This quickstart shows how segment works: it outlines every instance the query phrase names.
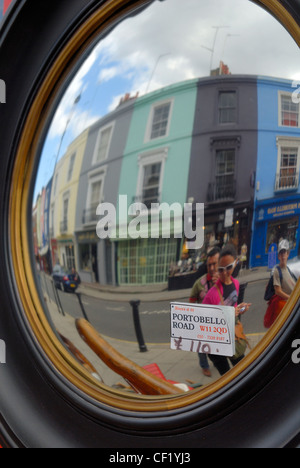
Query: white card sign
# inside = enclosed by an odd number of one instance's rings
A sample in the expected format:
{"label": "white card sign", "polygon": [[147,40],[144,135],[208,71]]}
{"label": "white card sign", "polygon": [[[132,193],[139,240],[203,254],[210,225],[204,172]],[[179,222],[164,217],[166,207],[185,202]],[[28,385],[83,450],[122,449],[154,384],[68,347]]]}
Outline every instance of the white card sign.
{"label": "white card sign", "polygon": [[235,353],[235,309],[231,307],[184,303],[177,303],[171,303],[171,349],[207,354],[218,355],[232,357]]}

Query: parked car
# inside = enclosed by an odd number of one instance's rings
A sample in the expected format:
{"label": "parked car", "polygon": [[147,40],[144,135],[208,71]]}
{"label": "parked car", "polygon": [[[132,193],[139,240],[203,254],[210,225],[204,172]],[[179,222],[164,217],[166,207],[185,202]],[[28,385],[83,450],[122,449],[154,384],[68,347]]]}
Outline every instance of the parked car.
{"label": "parked car", "polygon": [[55,265],[54,269],[53,270],[52,276],[55,286],[66,292],[68,291],[73,292],[75,292],[79,285],[81,281],[79,276],[77,272],[73,270],[67,270],[63,267],[59,265]]}

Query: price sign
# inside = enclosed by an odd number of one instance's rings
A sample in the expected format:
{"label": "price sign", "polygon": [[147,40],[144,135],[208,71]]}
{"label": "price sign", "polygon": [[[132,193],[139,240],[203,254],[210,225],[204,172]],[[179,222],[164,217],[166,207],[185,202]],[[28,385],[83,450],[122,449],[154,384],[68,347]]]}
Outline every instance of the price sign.
{"label": "price sign", "polygon": [[171,303],[171,349],[208,354],[232,357],[235,353],[235,309],[231,307],[196,304],[178,303]]}

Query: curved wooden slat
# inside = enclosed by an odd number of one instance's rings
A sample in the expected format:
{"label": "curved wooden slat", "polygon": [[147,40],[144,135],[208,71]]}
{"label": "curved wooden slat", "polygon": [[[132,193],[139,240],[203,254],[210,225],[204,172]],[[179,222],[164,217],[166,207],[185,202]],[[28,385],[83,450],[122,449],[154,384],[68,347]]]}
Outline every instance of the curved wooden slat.
{"label": "curved wooden slat", "polygon": [[70,352],[81,365],[94,377],[98,380],[103,381],[101,377],[95,368],[90,362],[76,347],[72,342],[60,333],[57,331],[59,335],[63,342],[69,350]]}
{"label": "curved wooden slat", "polygon": [[107,366],[126,380],[140,393],[146,395],[172,395],[184,393],[184,391],[168,382],[163,380],[144,369],[121,354],[104,339],[101,336],[94,328],[91,324],[84,319],[76,319],[76,326],[80,336],[97,355]]}

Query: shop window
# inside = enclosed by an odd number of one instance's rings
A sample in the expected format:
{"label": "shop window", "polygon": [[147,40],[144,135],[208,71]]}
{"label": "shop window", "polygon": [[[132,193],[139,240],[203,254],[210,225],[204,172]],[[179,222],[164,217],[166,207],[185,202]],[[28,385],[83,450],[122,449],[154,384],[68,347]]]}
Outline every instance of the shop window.
{"label": "shop window", "polygon": [[290,246],[290,250],[294,250],[296,248],[297,240],[297,234],[299,222],[299,218],[295,217],[296,218],[291,218],[284,220],[280,220],[273,222],[269,223],[267,231],[266,254],[269,252],[269,249],[272,244],[278,245],[281,239],[288,239]]}
{"label": "shop window", "polygon": [[163,283],[168,281],[169,271],[170,265],[176,261],[177,257],[178,239],[139,239],[120,242],[118,245],[118,274],[120,285],[149,284],[156,284]]}
{"label": "shop window", "polygon": [[228,91],[224,92],[219,92],[219,124],[227,124],[236,123],[237,119],[237,95],[235,91]]}
{"label": "shop window", "polygon": [[65,249],[66,259],[66,266],[68,270],[72,270],[74,268],[75,270],[75,261],[74,246],[72,245],[68,246],[67,245]]}
{"label": "shop window", "polygon": [[88,244],[79,244],[79,261],[80,269],[85,272],[91,273],[93,277],[93,281],[99,282],[98,266],[97,244],[86,243]]}
{"label": "shop window", "polygon": [[280,106],[279,113],[279,120],[280,126],[296,127],[300,127],[300,121],[299,117],[300,107],[299,103],[293,101],[292,94],[288,94],[280,92],[279,99]]}

